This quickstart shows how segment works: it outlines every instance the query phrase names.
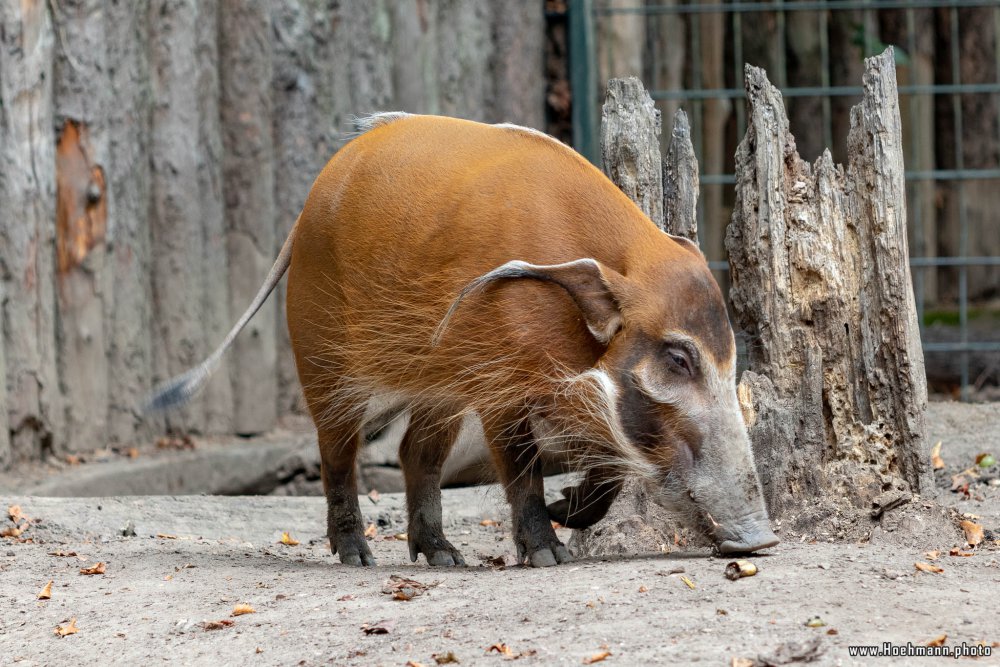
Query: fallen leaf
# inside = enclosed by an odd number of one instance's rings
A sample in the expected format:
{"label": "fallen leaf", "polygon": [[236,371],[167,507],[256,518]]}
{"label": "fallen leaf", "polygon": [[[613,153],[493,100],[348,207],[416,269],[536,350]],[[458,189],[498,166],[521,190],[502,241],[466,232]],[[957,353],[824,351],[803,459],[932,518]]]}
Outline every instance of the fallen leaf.
{"label": "fallen leaf", "polygon": [[942,441],[938,441],[933,447],[931,451],[931,459],[932,465],[935,470],[944,468],[945,464],[940,455],[942,445]]}
{"label": "fallen leaf", "polygon": [[352,594],[346,594],[338,598],[338,601],[351,601],[356,599],[356,596]]}
{"label": "fallen leaf", "polygon": [[166,581],[170,581],[173,579],[173,575],[167,574],[169,575],[164,576],[164,580]]}
{"label": "fallen leaf", "polygon": [[949,552],[949,556],[962,557],[970,557],[974,555],[974,552],[965,552],[958,548],[952,548]]}
{"label": "fallen leaf", "polygon": [[289,546],[296,546],[300,544],[300,542],[292,537],[288,531],[283,532],[279,541],[282,544]]}
{"label": "fallen leaf", "polygon": [[12,527],[7,527],[1,530],[0,531],[0,537],[18,538],[25,529],[15,526]]}
{"label": "fallen leaf", "polygon": [[372,623],[364,623],[361,628],[365,635],[386,634],[391,632],[395,625],[395,621],[387,619]]}
{"label": "fallen leaf", "polygon": [[131,447],[126,450],[126,454],[128,458],[133,459],[138,458],[140,454],[139,449],[135,447]]}
{"label": "fallen leaf", "polygon": [[827,630],[826,634],[829,635],[837,635],[840,633],[835,628],[831,628]]}
{"label": "fallen leaf", "polygon": [[680,580],[691,589],[695,589],[696,587],[695,583],[687,576],[680,576]]}
{"label": "fallen leaf", "polygon": [[242,603],[236,605],[231,615],[235,617],[240,615],[256,613],[256,610],[249,604]]}
{"label": "fallen leaf", "polygon": [[432,657],[438,665],[445,664],[460,664],[460,662],[453,652],[449,651],[447,653],[441,654],[432,654]]}
{"label": "fallen leaf", "polygon": [[964,532],[967,543],[971,546],[975,546],[982,542],[984,535],[984,530],[982,526],[972,521],[967,520],[963,520],[960,525]]}
{"label": "fallen leaf", "polygon": [[583,664],[592,664],[603,661],[612,655],[610,651],[605,650],[583,659]]}
{"label": "fallen leaf", "polygon": [[935,647],[939,647],[944,645],[947,639],[947,634],[943,634],[928,642],[927,646]]}
{"label": "fallen leaf", "polygon": [[69,454],[64,457],[65,462],[71,466],[75,466],[79,465],[82,461],[81,457],[77,455]]}
{"label": "fallen leaf", "polygon": [[377,534],[377,527],[375,523],[370,523],[364,531],[364,536],[369,539],[374,538]]}
{"label": "fallen leaf", "polygon": [[503,555],[499,555],[494,557],[482,556],[479,557],[483,565],[496,569],[505,569],[506,563]]}
{"label": "fallen leaf", "polygon": [[941,550],[933,550],[931,551],[925,552],[924,556],[931,560],[936,560],[941,554]]}
{"label": "fallen leaf", "polygon": [[384,594],[392,595],[397,600],[408,601],[424,593],[425,591],[438,585],[440,581],[429,585],[397,575],[391,575],[389,579],[384,583],[382,590]]}
{"label": "fallen leaf", "polygon": [[411,660],[406,662],[406,667],[424,667],[426,666],[422,663]]}
{"label": "fallen leaf", "polygon": [[176,535],[169,534],[157,533],[156,536],[157,538],[166,539],[178,539]]}
{"label": "fallen leaf", "polygon": [[488,653],[495,652],[507,657],[514,657],[514,653],[509,646],[504,643],[496,643],[489,646],[486,651]]}
{"label": "fallen leaf", "polygon": [[381,495],[377,490],[373,489],[366,495],[373,504],[378,504],[380,499]]}
{"label": "fallen leaf", "polygon": [[22,510],[19,505],[12,505],[8,507],[8,515],[11,521],[12,521],[16,524],[22,521],[27,519],[24,515]]}
{"label": "fallen leaf", "polygon": [[984,468],[988,468],[997,464],[997,460],[993,454],[989,453],[980,453],[976,458],[976,463],[979,467]]}
{"label": "fallen leaf", "polygon": [[754,667],[755,663],[754,659],[733,657],[731,660],[730,667]]}
{"label": "fallen leaf", "polygon": [[101,575],[105,574],[105,564],[102,562],[98,562],[94,566],[87,568],[83,568],[78,572],[82,575]]}
{"label": "fallen leaf", "polygon": [[495,520],[489,519],[483,519],[478,525],[486,527],[491,526],[497,526],[498,524]]}
{"label": "fallen leaf", "polygon": [[916,569],[923,572],[934,573],[941,573],[944,571],[943,568],[930,564],[921,562],[917,562],[913,565],[915,565]]}
{"label": "fallen leaf", "polygon": [[223,619],[216,621],[205,621],[201,624],[204,631],[212,631],[221,629],[232,626],[234,625],[234,621],[227,619]]}
{"label": "fallen leaf", "polygon": [[53,581],[51,579],[44,587],[41,592],[37,595],[37,599],[42,600],[47,600],[51,599],[51,594]]}
{"label": "fallen leaf", "polygon": [[50,552],[47,554],[51,556],[62,557],[73,557],[77,556],[77,552],[73,551],[56,551],[54,552]]}
{"label": "fallen leaf", "polygon": [[54,632],[57,636],[64,637],[69,635],[78,633],[78,629],[76,626],[76,619],[74,616],[65,627],[57,625]]}

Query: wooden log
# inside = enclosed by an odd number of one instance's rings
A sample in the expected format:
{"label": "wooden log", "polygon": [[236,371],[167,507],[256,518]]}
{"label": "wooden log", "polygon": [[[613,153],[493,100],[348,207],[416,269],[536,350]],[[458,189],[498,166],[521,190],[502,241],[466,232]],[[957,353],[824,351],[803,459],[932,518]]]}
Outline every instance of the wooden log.
{"label": "wooden log", "polygon": [[[203,280],[200,297],[203,348],[207,354],[221,342],[242,310],[236,310],[230,300],[228,242],[224,199],[223,146],[220,101],[221,92],[218,39],[219,31],[219,12],[216,2],[198,4],[196,78],[198,125],[197,199],[200,212],[202,247],[197,261],[201,262]],[[234,429],[234,389],[232,379],[234,359],[224,358],[200,399],[204,406],[204,431],[211,433],[231,433]]]}
{"label": "wooden log", "polygon": [[[674,186],[665,198],[663,179],[668,170],[660,164],[660,113],[637,78],[609,80],[603,112],[601,136],[605,170],[616,184],[660,227],[664,227],[664,206],[671,207],[666,216],[674,226],[665,230],[687,236],[696,233],[695,204],[697,200],[698,166],[690,142],[690,131],[684,111],[677,111],[669,152],[675,159],[670,165]],[[639,554],[665,550],[674,541],[697,541],[697,532],[681,524],[663,508],[653,502],[643,482],[633,478],[626,482],[604,518],[590,528],[574,531],[569,544],[571,551],[578,556]]]}
{"label": "wooden log", "polygon": [[439,0],[438,21],[438,73],[440,98],[439,107],[441,114],[489,122],[497,120],[495,112],[486,102],[492,100],[493,88],[490,67],[494,46],[491,36],[490,18],[492,14],[491,3],[487,0]]}
{"label": "wooden log", "polygon": [[52,77],[55,37],[48,2],[19,3],[0,3],[0,97],[0,235],[0,277],[5,283],[2,341],[6,360],[6,402],[1,409],[6,411],[7,444],[0,456],[8,461],[38,459],[63,437],[63,411],[57,372],[55,298],[55,151],[53,127]]}
{"label": "wooden log", "polygon": [[659,145],[661,126],[660,113],[638,78],[630,77],[626,79],[611,79],[608,83],[607,92],[602,114],[601,137],[601,148],[604,170],[611,180],[643,210],[658,227],[663,228],[663,173]]}
{"label": "wooden log", "polygon": [[687,115],[683,109],[678,109],[673,116],[673,125],[666,157],[663,161],[663,197],[664,229],[669,233],[687,238],[698,245],[697,209],[699,194],[699,167],[691,139],[691,130]]}
{"label": "wooden log", "polygon": [[545,130],[545,86],[543,60],[545,45],[544,3],[538,2],[524,2],[520,0],[506,0],[492,3],[492,39],[494,46],[492,77],[494,84],[492,107],[493,119],[502,122],[510,122],[538,129]]}
{"label": "wooden log", "polygon": [[107,432],[108,392],[108,342],[105,329],[107,305],[115,298],[107,251],[107,225],[108,199],[106,167],[109,161],[108,109],[113,102],[106,79],[108,69],[103,4],[100,0],[79,0],[51,5],[58,39],[54,64],[54,109],[58,139],[56,149],[56,214],[55,218],[57,269],[57,354],[60,380],[64,393],[67,430],[73,437],[53,443],[55,451],[89,449],[104,445]]}
{"label": "wooden log", "polygon": [[[207,352],[202,324],[204,280],[202,249],[204,239],[199,198],[199,119],[197,48],[197,7],[184,0],[151,0],[148,8],[150,75],[153,109],[149,151],[151,170],[149,218],[152,244],[153,344],[156,382],[180,373],[200,362]],[[166,423],[175,431],[202,431],[205,424],[204,400],[199,398],[169,414]]]}
{"label": "wooden log", "polygon": [[[219,60],[224,156],[223,167],[229,274],[230,314],[241,314],[248,306],[274,261],[276,242],[274,192],[274,155],[271,102],[272,63],[269,3],[262,1],[226,0],[219,5]],[[237,433],[248,434],[265,431],[274,425],[277,415],[275,304],[269,300],[236,340],[230,353],[234,398],[233,424]]]}
{"label": "wooden log", "polygon": [[150,121],[152,102],[150,94],[148,0],[134,3],[108,3],[104,8],[107,61],[114,64],[107,73],[111,104],[107,107],[108,160],[106,174],[108,197],[107,239],[111,256],[109,263],[114,297],[107,306],[108,368],[107,441],[116,444],[125,444],[147,439],[162,430],[164,422],[160,416],[140,415],[136,399],[149,393],[153,376],[152,353],[152,250],[149,224],[150,188]]}
{"label": "wooden log", "polygon": [[749,337],[749,370],[742,378],[739,394],[751,418],[751,436],[770,515],[819,530],[810,512],[799,512],[822,497],[824,514],[877,511],[887,492],[897,498],[930,489],[923,432],[926,386],[908,262],[901,134],[893,57],[891,49],[865,61],[863,102],[852,109],[846,167],[834,164],[828,150],[811,166],[798,157],[779,92],[770,84],[763,69],[746,66],[746,87],[750,105],[748,129],[736,155],[736,204],[727,236],[732,284],[730,294],[737,320]]}

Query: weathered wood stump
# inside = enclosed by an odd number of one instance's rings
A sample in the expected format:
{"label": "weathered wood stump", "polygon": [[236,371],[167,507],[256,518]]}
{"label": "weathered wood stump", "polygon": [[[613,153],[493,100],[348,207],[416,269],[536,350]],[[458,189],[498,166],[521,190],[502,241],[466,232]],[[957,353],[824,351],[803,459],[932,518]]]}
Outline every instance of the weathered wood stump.
{"label": "weathered wood stump", "polygon": [[749,128],[736,153],[736,203],[726,239],[731,268],[730,296],[738,324],[748,336],[749,369],[742,378],[739,394],[751,422],[750,432],[769,510],[797,530],[816,532],[828,516],[835,532],[845,534],[844,519],[857,525],[859,515],[875,517],[930,487],[923,435],[926,383],[908,262],[902,141],[892,49],[865,61],[863,102],[852,109],[847,166],[834,165],[828,150],[812,166],[798,157],[780,94],[761,69],[746,66]]}
{"label": "weathered wood stump", "polygon": [[[698,165],[691,142],[687,116],[681,109],[676,113],[666,161],[661,159],[659,144],[661,129],[660,113],[638,79],[631,77],[627,79],[612,79],[608,85],[608,94],[603,108],[601,145],[605,172],[658,226],[671,233],[697,241],[696,208],[698,193]],[[637,480],[627,481],[604,519],[588,529],[574,531],[569,546],[574,555],[630,554],[659,551],[675,541],[692,539],[697,533],[678,522],[665,510],[654,503],[642,483]]]}

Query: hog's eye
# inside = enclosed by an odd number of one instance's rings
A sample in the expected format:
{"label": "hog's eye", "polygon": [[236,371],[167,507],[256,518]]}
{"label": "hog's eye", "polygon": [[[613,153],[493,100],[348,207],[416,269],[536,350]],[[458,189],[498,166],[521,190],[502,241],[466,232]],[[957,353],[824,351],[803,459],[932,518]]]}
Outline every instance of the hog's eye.
{"label": "hog's eye", "polygon": [[671,369],[679,373],[689,375],[693,375],[693,367],[690,359],[688,355],[684,350],[677,348],[667,348],[665,356]]}

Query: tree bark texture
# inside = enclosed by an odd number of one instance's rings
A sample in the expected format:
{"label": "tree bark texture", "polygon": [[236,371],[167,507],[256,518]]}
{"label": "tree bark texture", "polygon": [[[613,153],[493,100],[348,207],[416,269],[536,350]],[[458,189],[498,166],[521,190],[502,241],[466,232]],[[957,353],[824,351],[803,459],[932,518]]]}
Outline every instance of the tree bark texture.
{"label": "tree bark texture", "polygon": [[284,321],[282,287],[245,332],[205,391],[186,407],[165,417],[141,415],[136,406],[155,384],[197,363],[217,345],[259,287],[321,167],[350,136],[352,116],[384,110],[436,113],[544,128],[543,5],[512,0],[379,0],[247,2],[195,0],[138,0],[124,4],[84,0],[2,0],[0,12],[0,465],[150,439],[165,428],[192,433],[257,432],[271,428],[281,415],[302,409]]}
{"label": "tree bark texture", "polygon": [[748,129],[736,155],[736,204],[727,237],[732,279],[730,296],[739,325],[748,336],[749,371],[743,375],[739,394],[753,424],[750,432],[771,518],[790,517],[816,499],[865,513],[927,488],[928,474],[923,436],[926,384],[908,261],[902,138],[892,49],[865,61],[863,102],[852,109],[846,166],[835,165],[828,150],[812,166],[799,158],[780,96],[761,69],[747,66]]}
{"label": "tree bark texture", "polygon": [[[661,118],[649,95],[637,78],[609,80],[603,110],[601,131],[604,168],[611,178],[662,230],[697,241],[696,210],[698,186],[698,169],[686,114],[681,110],[676,111],[666,161],[661,161],[660,150]],[[569,547],[575,555],[631,554],[664,550],[671,543],[695,538],[695,533],[675,520],[666,510],[654,503],[640,480],[628,480],[605,517],[592,527],[574,531]]]}

